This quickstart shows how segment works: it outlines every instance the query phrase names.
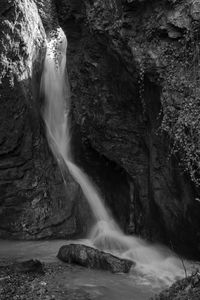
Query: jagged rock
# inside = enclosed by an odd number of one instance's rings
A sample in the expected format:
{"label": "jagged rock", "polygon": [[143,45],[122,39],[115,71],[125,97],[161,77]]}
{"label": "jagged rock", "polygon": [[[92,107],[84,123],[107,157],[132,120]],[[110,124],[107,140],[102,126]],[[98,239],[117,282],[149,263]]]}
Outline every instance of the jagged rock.
{"label": "jagged rock", "polygon": [[[63,0],[56,3],[60,21],[69,38],[68,68],[72,92],[72,116],[75,141],[81,148],[75,147],[74,155],[76,159],[93,178],[102,191],[109,206],[125,229],[147,238],[173,244],[176,247],[199,253],[200,237],[200,218],[199,192],[195,179],[199,177],[199,103],[191,100],[198,99],[200,94],[198,82],[199,58],[198,22],[192,22],[198,20],[198,1],[179,0],[157,1],[99,1]],[[59,237],[70,236],[82,231],[83,220],[89,219],[82,194],[66,170],[67,189],[63,184],[63,179],[46,142],[44,127],[41,119],[39,87],[45,50],[45,31],[35,4],[32,0],[7,1],[3,0],[0,4],[0,45],[1,57],[0,68],[1,92],[0,129],[0,236],[26,238]],[[58,26],[55,16],[51,14],[51,1],[37,0],[40,14],[47,31],[53,26]],[[178,145],[176,155],[169,157],[171,152]],[[180,167],[180,157],[184,166]],[[169,145],[175,142],[169,150]]]}
{"label": "jagged rock", "polygon": [[114,273],[120,272],[127,273],[129,272],[131,268],[134,264],[131,260],[122,259],[110,254],[99,250],[94,248],[79,244],[69,244],[71,245],[66,245],[61,247],[58,253],[58,258],[64,262],[77,264],[85,267],[90,268],[106,270],[110,271]]}
{"label": "jagged rock", "polygon": [[191,4],[191,8],[190,13],[192,18],[197,21],[200,20],[200,2],[197,0],[193,0]]}
{"label": "jagged rock", "polygon": [[[69,77],[72,89],[72,110],[75,132],[75,155],[77,160],[92,177],[106,196],[107,203],[116,217],[125,229],[152,240],[158,240],[173,245],[180,250],[193,251],[198,255],[200,242],[200,205],[194,198],[199,198],[199,193],[189,177],[192,173],[184,172],[184,168],[180,164],[180,158],[184,153],[186,144],[192,144],[191,150],[200,143],[194,143],[192,138],[187,141],[187,134],[180,147],[180,153],[170,157],[173,141],[179,134],[181,127],[184,135],[184,128],[185,116],[183,111],[190,99],[195,98],[194,91],[199,95],[199,88],[192,70],[196,70],[198,75],[200,63],[196,63],[193,69],[189,67],[198,57],[198,48],[199,42],[195,40],[194,24],[190,15],[190,9],[191,1],[146,1],[141,4],[137,1],[91,1],[87,2],[86,8],[74,4],[73,0],[63,0],[61,6],[58,0],[57,4],[61,25],[65,28],[70,41],[69,45],[68,62]],[[195,117],[188,124],[197,121],[199,113],[198,102],[195,109],[186,108]],[[198,151],[187,156],[189,164],[191,158],[198,157]],[[67,15],[62,12],[62,5],[69,8]],[[119,172],[126,183],[121,185]],[[195,141],[199,140],[198,130],[196,130]],[[186,132],[194,132],[195,125]],[[195,175],[198,166],[193,169]],[[121,210],[126,217],[122,218]],[[123,191],[125,198],[121,197]]]}
{"label": "jagged rock", "polygon": [[176,282],[170,287],[154,297],[149,300],[188,300],[186,299],[194,300],[198,300],[200,297],[200,276],[199,272],[197,272],[188,277],[183,279]]}
{"label": "jagged rock", "polygon": [[181,7],[178,7],[177,11],[176,9],[168,12],[167,17],[167,21],[170,25],[171,24],[176,27],[183,29],[185,28],[186,29],[190,27],[190,18],[186,11],[185,10],[185,6]]}
{"label": "jagged rock", "polygon": [[[88,206],[83,204],[84,200],[80,189],[65,169],[65,185],[60,171],[47,143],[41,109],[42,99],[40,95],[40,82],[46,49],[46,33],[34,0],[14,0],[12,1],[1,1],[0,6],[0,94],[1,103],[0,116],[0,192],[0,237],[6,238],[10,237],[28,239],[48,237],[68,237],[86,230],[83,224],[88,217]],[[55,14],[50,10],[52,1],[48,0],[45,4],[45,12],[41,11],[43,6],[39,7],[42,18],[48,13],[48,20],[51,28],[58,25],[55,21]],[[80,219],[85,220],[82,224]]]}

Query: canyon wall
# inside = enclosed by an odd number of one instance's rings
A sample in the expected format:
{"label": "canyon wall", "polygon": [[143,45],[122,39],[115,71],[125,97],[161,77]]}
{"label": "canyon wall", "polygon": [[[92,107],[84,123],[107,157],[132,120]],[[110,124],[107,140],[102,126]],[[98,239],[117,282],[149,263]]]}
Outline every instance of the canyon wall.
{"label": "canyon wall", "polygon": [[[45,135],[45,127],[43,123],[41,111],[42,101],[40,94],[40,81],[46,49],[46,33],[34,1],[30,0],[22,0],[18,1],[1,1],[0,8],[0,51],[1,55],[0,66],[0,101],[1,105],[0,114],[0,201],[0,236],[6,238],[21,238],[29,239],[53,237],[70,237],[86,231],[85,213],[81,204],[84,200],[80,189],[67,172],[65,179],[67,183],[65,187],[60,171],[47,143]],[[39,12],[42,13],[42,5]]]}
{"label": "canyon wall", "polygon": [[91,219],[88,208],[80,189],[66,170],[67,185],[65,186],[56,162],[47,144],[41,112],[43,101],[39,94],[46,39],[53,28],[60,25],[67,35],[69,47],[67,60],[71,92],[72,107],[71,111],[73,155],[76,162],[93,178],[108,206],[122,227],[127,233],[139,235],[153,241],[161,241],[180,251],[198,255],[200,239],[199,168],[199,85],[199,53],[200,8],[197,0],[158,0],[154,1],[124,0],[55,0],[55,4],[51,1],[20,0],[20,1],[0,1],[0,19],[1,33],[0,43],[1,59],[0,63],[1,73],[0,94],[1,92],[0,165],[0,236],[22,238],[71,237],[86,231],[87,225],[85,221]]}
{"label": "canyon wall", "polygon": [[107,198],[107,202],[126,232],[133,233],[154,241],[161,241],[180,251],[198,254],[199,248],[199,215],[200,211],[198,178],[199,148],[199,52],[200,12],[198,1],[120,1],[115,0],[105,1],[77,1],[63,0],[57,2],[59,20],[69,39],[68,67],[71,86],[74,126],[74,147],[76,159],[94,179]]}

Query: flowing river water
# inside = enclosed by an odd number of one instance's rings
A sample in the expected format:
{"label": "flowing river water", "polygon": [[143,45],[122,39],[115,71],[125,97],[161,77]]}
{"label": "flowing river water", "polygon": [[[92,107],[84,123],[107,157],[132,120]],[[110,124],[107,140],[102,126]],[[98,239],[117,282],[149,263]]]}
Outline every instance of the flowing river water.
{"label": "flowing river water", "polygon": [[[64,263],[61,263],[56,257],[59,249],[62,245],[66,244],[66,240],[42,241],[6,241],[0,240],[0,263],[3,262],[22,261],[32,259],[38,259],[43,262],[49,264],[63,264],[65,271],[60,274],[55,274],[52,285],[65,287],[69,290],[78,291],[89,294],[91,298],[88,299],[101,300],[146,300],[165,287],[162,283],[156,279],[151,282],[143,276],[142,276],[133,268],[129,274],[111,274],[110,272],[88,269],[83,267],[75,266],[71,268]],[[81,240],[76,242],[82,242]]]}
{"label": "flowing river water", "polygon": [[[67,80],[66,61],[67,39],[62,29],[58,28],[53,37],[47,43],[47,51],[41,85],[41,90],[45,99],[45,103],[43,115],[47,130],[47,136],[49,144],[59,164],[61,172],[67,168],[75,180],[81,187],[94,215],[96,222],[85,240],[75,242],[83,243],[114,254],[120,257],[130,259],[134,261],[136,265],[129,275],[113,275],[97,271],[77,269],[73,276],[69,276],[68,280],[73,284],[79,284],[91,286],[105,287],[106,291],[104,294],[106,298],[100,299],[143,299],[147,299],[155,290],[170,284],[178,278],[182,278],[185,274],[182,262],[177,256],[168,249],[164,247],[149,244],[143,240],[133,236],[128,236],[124,234],[106,208],[103,200],[86,174],[73,162],[70,144],[70,135],[68,115],[70,108],[70,100],[69,85]],[[60,246],[66,243],[66,241],[38,242],[10,242],[6,241],[1,244],[0,255],[10,255],[18,259],[33,258],[33,257],[49,261],[54,260]],[[135,293],[135,298],[129,297]]]}

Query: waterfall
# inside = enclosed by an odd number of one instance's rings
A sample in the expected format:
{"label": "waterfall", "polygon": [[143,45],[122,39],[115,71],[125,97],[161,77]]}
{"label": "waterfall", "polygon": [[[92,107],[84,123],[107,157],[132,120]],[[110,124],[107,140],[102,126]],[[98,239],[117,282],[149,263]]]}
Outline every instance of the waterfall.
{"label": "waterfall", "polygon": [[63,31],[59,28],[55,34],[56,39],[50,40],[47,44],[47,50],[44,67],[44,70],[42,78],[42,91],[45,97],[44,120],[46,125],[48,141],[51,148],[58,162],[62,171],[64,161],[69,171],[77,183],[80,185],[85,196],[88,201],[96,220],[104,220],[108,223],[111,219],[100,198],[97,191],[85,173],[72,161],[70,145],[70,137],[68,116],[70,107],[70,101],[66,70],[66,60],[67,40]]}
{"label": "waterfall", "polygon": [[86,174],[73,162],[71,153],[70,142],[69,122],[68,118],[70,106],[70,101],[69,90],[66,71],[66,61],[67,39],[62,29],[58,28],[54,35],[47,43],[47,50],[41,84],[41,88],[45,98],[45,104],[43,116],[46,125],[48,141],[53,153],[58,161],[61,171],[67,167],[69,171],[75,180],[81,187],[95,217],[96,223],[92,229],[88,238],[88,243],[94,247],[108,251],[121,257],[130,259],[136,262],[135,270],[151,277],[156,277],[163,280],[166,283],[171,283],[177,276],[182,277],[184,273],[180,260],[175,257],[169,250],[156,246],[149,245],[144,241],[133,236],[128,236],[123,233],[112,217],[108,212],[98,192]]}

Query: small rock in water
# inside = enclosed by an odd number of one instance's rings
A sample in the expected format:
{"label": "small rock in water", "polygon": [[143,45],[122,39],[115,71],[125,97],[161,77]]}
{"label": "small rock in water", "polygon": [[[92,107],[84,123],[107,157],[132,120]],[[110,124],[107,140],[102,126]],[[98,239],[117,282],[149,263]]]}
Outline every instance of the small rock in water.
{"label": "small rock in water", "polygon": [[13,266],[14,271],[22,273],[31,273],[29,272],[36,273],[45,274],[43,264],[38,260],[28,260],[26,261],[21,262],[17,263],[14,263]]}
{"label": "small rock in water", "polygon": [[64,262],[77,264],[85,267],[97,269],[108,270],[114,273],[120,272],[127,273],[130,271],[131,267],[134,263],[132,261],[125,259],[120,258],[108,253],[99,250],[94,248],[79,244],[69,244],[71,245],[66,245],[61,247],[58,253],[57,257]]}

